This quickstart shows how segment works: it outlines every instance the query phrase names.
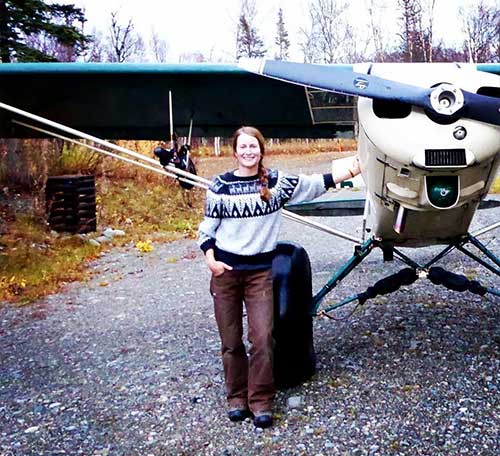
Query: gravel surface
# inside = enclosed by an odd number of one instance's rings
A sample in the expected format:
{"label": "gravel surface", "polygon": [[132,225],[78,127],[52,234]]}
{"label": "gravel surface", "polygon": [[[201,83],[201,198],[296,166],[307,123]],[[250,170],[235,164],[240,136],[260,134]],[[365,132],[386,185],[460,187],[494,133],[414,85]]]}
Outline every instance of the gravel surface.
{"label": "gravel surface", "polygon": [[[193,240],[165,244],[156,244],[153,253],[141,254],[131,246],[104,255],[91,266],[96,275],[88,282],[69,284],[65,291],[23,308],[0,306],[0,455],[345,455],[500,455],[500,322],[499,298],[486,299],[469,293],[455,293],[422,280],[393,294],[372,300],[352,315],[353,305],[336,312],[338,320],[314,319],[315,343],[319,362],[317,374],[308,383],[278,393],[274,428],[257,431],[251,422],[231,423],[226,419],[223,380],[218,336],[208,289],[209,274]],[[311,256],[316,291],[351,253],[352,244],[285,220],[282,237],[302,244]],[[380,252],[375,252],[337,289],[333,300],[363,290],[379,278],[403,267],[395,262],[382,265]],[[498,278],[454,252],[442,263],[447,269],[478,278],[489,286],[499,287]],[[361,218],[315,219],[347,231],[360,226]],[[479,211],[477,226],[500,219],[500,208]],[[486,235],[482,239],[498,255],[500,251],[499,233]],[[427,249],[405,251],[421,261],[431,253]]]}

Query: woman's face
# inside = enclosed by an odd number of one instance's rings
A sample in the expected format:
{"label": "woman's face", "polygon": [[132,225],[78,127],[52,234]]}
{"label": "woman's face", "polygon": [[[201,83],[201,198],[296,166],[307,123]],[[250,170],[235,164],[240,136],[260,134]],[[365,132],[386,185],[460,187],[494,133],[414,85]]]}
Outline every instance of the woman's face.
{"label": "woman's face", "polygon": [[235,155],[240,169],[244,169],[248,171],[255,171],[256,174],[258,170],[258,165],[261,158],[261,154],[259,142],[256,138],[245,133],[243,133],[238,136],[236,146],[236,151]]}

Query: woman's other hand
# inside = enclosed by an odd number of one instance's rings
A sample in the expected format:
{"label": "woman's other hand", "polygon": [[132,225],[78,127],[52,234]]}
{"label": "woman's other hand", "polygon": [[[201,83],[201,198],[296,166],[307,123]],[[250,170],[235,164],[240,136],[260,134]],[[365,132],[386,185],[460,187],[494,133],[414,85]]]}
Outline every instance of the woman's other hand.
{"label": "woman's other hand", "polygon": [[206,262],[208,267],[214,276],[219,276],[223,274],[225,270],[232,270],[233,268],[225,263],[221,261],[216,260],[214,256],[214,249],[210,249],[206,251],[205,256]]}
{"label": "woman's other hand", "polygon": [[207,261],[207,264],[210,270],[213,274],[215,277],[222,275],[225,271],[226,270],[232,270],[233,268],[225,263],[221,261],[213,260],[215,261]]}

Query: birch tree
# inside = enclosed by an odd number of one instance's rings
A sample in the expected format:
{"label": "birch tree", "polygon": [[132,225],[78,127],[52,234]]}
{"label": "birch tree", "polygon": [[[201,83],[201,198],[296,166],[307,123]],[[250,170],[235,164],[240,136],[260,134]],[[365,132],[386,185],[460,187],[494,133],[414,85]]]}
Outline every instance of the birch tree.
{"label": "birch tree", "polygon": [[481,0],[479,2],[466,8],[461,8],[460,13],[463,19],[463,29],[465,37],[464,44],[464,52],[466,59],[476,63],[481,62],[500,62],[500,8],[497,6],[489,6]]}
{"label": "birch tree", "polygon": [[349,4],[348,0],[311,0],[309,7],[309,26],[300,30],[302,39],[300,44],[304,57],[304,61],[314,63],[335,63],[350,62],[364,59],[367,48],[367,41],[359,38],[356,30],[351,24],[348,16]]}
{"label": "birch tree", "polygon": [[400,49],[402,59],[406,62],[433,62],[433,35],[434,9],[436,0],[429,0],[423,4],[421,0],[398,0],[398,7],[401,13],[400,20],[402,29],[399,35],[401,40]]}
{"label": "birch tree", "polygon": [[367,10],[369,15],[371,35],[372,35],[373,43],[375,51],[373,58],[374,61],[379,62],[384,62],[385,58],[385,51],[383,42],[382,31],[378,18],[376,18],[376,11],[381,11],[381,5],[375,0],[368,0],[367,5]]}
{"label": "birch tree", "polygon": [[150,41],[150,47],[153,59],[156,63],[161,63],[166,62],[167,58],[168,48],[167,42],[159,37],[158,33],[154,29],[151,34]]}

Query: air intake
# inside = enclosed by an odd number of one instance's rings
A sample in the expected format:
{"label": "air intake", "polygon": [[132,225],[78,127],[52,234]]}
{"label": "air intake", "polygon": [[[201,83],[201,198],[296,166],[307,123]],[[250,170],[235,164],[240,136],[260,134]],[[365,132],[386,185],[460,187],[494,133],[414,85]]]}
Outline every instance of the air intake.
{"label": "air intake", "polygon": [[452,167],[465,166],[467,165],[466,158],[466,153],[465,149],[425,149],[425,167]]}

